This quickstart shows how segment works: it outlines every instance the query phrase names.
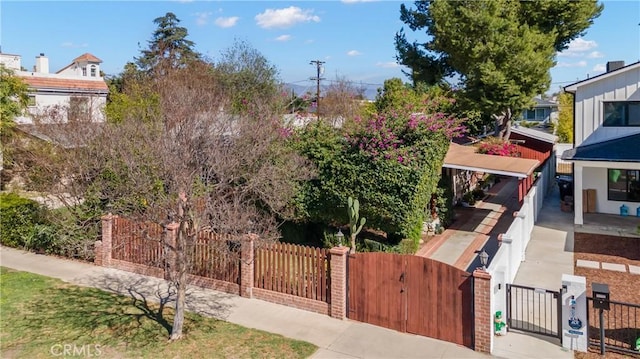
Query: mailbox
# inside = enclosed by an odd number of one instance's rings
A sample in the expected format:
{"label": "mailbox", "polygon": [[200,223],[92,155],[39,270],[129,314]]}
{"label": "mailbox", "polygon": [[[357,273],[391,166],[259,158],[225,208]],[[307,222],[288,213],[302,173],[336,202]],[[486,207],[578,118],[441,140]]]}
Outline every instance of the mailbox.
{"label": "mailbox", "polygon": [[593,283],[592,284],[593,307],[597,309],[601,309],[608,310],[610,309],[610,305],[609,301],[610,299],[610,295],[609,288],[607,284]]}

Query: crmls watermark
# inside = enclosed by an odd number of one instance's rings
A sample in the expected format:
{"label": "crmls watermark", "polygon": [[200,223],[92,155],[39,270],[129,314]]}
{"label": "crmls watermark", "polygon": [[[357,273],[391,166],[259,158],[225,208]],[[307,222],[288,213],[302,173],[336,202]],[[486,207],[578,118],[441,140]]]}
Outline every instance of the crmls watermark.
{"label": "crmls watermark", "polygon": [[83,344],[67,343],[65,344],[55,344],[50,347],[50,354],[55,357],[81,357],[86,358],[99,357],[102,353],[101,349],[101,345],[97,344]]}

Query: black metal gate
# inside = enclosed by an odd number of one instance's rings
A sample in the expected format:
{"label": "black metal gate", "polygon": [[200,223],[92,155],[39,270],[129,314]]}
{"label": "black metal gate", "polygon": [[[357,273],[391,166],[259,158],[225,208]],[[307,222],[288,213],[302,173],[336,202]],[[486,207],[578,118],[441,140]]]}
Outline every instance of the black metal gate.
{"label": "black metal gate", "polygon": [[561,339],[562,335],[562,308],[560,291],[555,291],[544,289],[511,284],[507,284],[507,311],[506,315],[507,321],[507,328],[510,330],[517,330],[554,337]]}
{"label": "black metal gate", "polygon": [[594,346],[600,346],[603,339],[604,341],[604,346],[609,350],[621,352],[627,354],[633,354],[640,359],[640,304],[629,303],[613,301],[609,301],[610,309],[603,312],[603,322],[605,337],[601,339],[600,332],[599,310],[593,307],[593,298],[587,296],[589,345]]}

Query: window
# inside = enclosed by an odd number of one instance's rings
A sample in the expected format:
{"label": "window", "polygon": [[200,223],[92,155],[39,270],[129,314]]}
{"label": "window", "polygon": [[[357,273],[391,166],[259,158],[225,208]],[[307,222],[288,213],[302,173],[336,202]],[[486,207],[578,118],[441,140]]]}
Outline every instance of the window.
{"label": "window", "polygon": [[82,67],[82,76],[87,76],[87,71],[86,67]]}
{"label": "window", "polygon": [[27,105],[29,107],[35,107],[36,105],[36,96],[34,95],[30,95],[28,96]]}
{"label": "window", "polygon": [[640,126],[640,102],[637,101],[633,102],[627,101],[629,102],[603,102],[603,126],[613,127],[636,126]]}
{"label": "window", "polygon": [[623,201],[640,202],[640,170],[610,169],[608,169],[608,199],[612,201]]}
{"label": "window", "polygon": [[96,77],[96,67],[95,65],[91,65],[90,74],[91,72],[91,77]]}

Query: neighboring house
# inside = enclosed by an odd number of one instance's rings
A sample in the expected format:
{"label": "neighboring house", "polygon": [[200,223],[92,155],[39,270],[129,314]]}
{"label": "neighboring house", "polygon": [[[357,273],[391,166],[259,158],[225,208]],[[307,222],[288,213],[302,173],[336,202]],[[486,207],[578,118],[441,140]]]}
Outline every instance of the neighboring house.
{"label": "neighboring house", "polygon": [[108,87],[100,73],[100,66],[101,60],[91,54],[86,53],[74,59],[71,63],[55,73],[49,73],[49,59],[41,53],[35,60],[33,71],[24,71],[20,55],[0,54],[0,63],[10,69],[28,85],[30,91],[28,109],[26,115],[15,118],[18,124],[33,124],[33,116],[41,116],[45,119],[52,119],[54,110],[58,121],[64,122],[74,119],[89,119],[93,122],[104,122],[103,110],[108,92]]}
{"label": "neighboring house", "polygon": [[535,104],[531,109],[524,110],[521,117],[523,121],[532,122],[538,122],[541,124],[549,124],[557,122],[558,114],[558,103],[536,97],[534,98]]}
{"label": "neighboring house", "polygon": [[[563,153],[562,159],[572,161],[574,165],[575,211],[574,224],[584,224],[583,212],[588,210],[599,213],[618,214],[624,204],[630,215],[635,215],[640,203],[640,62],[624,66],[624,62],[608,62],[606,73],[565,87],[565,91],[574,95],[574,148]],[[595,195],[583,197],[583,189],[595,190]]]}

